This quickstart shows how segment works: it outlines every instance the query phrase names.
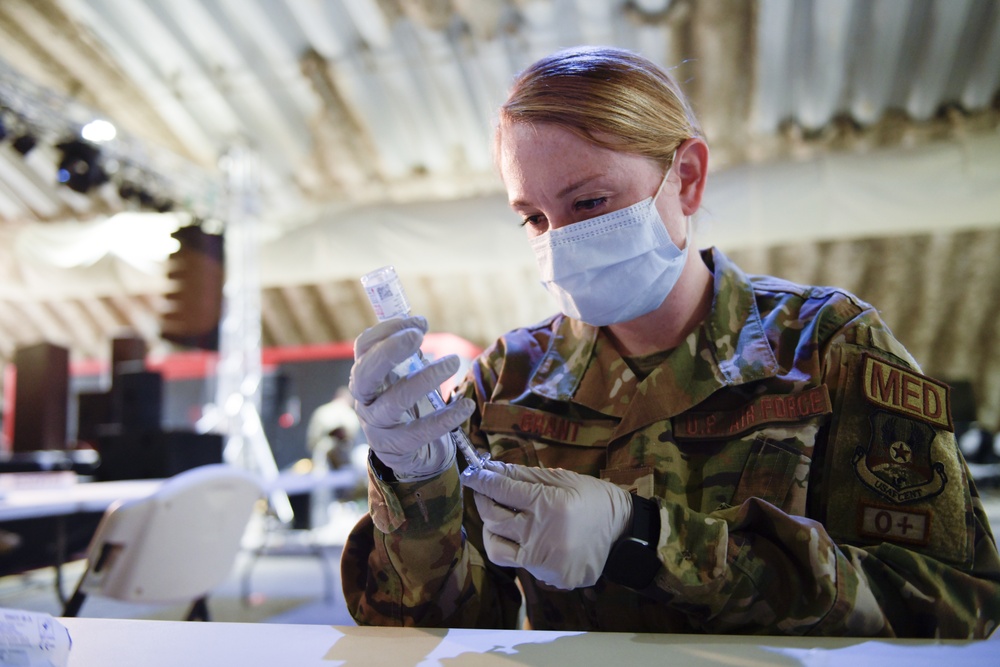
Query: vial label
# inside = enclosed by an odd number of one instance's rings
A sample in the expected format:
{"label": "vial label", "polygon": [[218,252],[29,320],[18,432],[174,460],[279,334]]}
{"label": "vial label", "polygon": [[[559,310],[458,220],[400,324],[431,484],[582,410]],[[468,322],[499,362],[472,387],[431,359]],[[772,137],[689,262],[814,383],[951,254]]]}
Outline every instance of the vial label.
{"label": "vial label", "polygon": [[377,318],[381,321],[382,320],[406,314],[409,309],[405,299],[398,294],[394,293],[391,286],[383,284],[367,289],[369,299],[371,302]]}

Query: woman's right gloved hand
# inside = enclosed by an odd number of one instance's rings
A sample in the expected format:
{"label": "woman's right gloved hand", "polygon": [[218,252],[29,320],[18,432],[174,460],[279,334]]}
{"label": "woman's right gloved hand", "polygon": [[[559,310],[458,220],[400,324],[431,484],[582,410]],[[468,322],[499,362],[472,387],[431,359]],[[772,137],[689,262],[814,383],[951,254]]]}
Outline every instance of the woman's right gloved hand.
{"label": "woman's right gloved hand", "polygon": [[364,331],[355,341],[354,349],[355,361],[351,371],[349,389],[355,400],[355,409],[371,450],[378,459],[393,471],[399,481],[418,481],[436,476],[455,463],[455,448],[447,434],[462,424],[475,410],[475,401],[465,398],[453,402],[441,410],[413,418],[408,413],[420,400],[457,372],[460,360],[454,354],[443,357],[407,377],[397,379],[391,371],[397,365],[418,352],[427,328],[426,320],[421,317],[408,317],[384,321]]}

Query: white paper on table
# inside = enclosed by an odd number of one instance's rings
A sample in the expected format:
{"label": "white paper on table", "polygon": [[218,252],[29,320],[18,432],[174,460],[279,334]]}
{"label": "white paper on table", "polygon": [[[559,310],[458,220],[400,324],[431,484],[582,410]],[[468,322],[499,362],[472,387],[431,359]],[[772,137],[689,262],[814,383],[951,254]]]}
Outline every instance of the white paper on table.
{"label": "white paper on table", "polygon": [[72,642],[68,630],[48,614],[12,609],[0,609],[0,665],[12,667],[66,667]]}

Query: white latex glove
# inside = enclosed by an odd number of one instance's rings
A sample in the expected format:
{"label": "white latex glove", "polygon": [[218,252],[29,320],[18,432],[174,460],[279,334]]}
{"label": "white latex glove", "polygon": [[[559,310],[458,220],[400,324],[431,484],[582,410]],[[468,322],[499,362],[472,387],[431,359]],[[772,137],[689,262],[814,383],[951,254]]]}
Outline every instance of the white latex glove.
{"label": "white latex glove", "polygon": [[488,557],[498,565],[524,568],[536,578],[554,587],[567,590],[594,585],[601,575],[611,548],[631,524],[632,502],[629,494],[614,484],[563,469],[541,469],[492,461],[463,480],[463,485],[476,491],[474,498],[484,524],[484,543]]}
{"label": "white latex glove", "polygon": [[456,451],[447,434],[466,420],[475,409],[475,402],[467,398],[453,402],[441,410],[413,418],[408,411],[459,369],[459,359],[454,355],[443,357],[404,378],[398,378],[391,369],[419,351],[427,326],[426,319],[419,317],[389,319],[364,331],[354,342],[355,361],[351,371],[349,389],[355,400],[355,408],[372,452],[393,471],[399,481],[417,481],[435,476],[454,464]]}

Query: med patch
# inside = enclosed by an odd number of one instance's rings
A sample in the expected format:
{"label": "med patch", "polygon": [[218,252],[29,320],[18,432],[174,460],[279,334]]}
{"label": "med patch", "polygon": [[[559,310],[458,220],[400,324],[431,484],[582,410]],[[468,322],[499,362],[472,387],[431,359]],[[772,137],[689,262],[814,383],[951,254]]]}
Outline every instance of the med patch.
{"label": "med patch", "polygon": [[864,396],[869,402],[881,408],[907,417],[925,422],[933,427],[953,431],[948,385],[911,371],[907,368],[893,364],[869,354],[863,354],[864,366],[862,384]]}

